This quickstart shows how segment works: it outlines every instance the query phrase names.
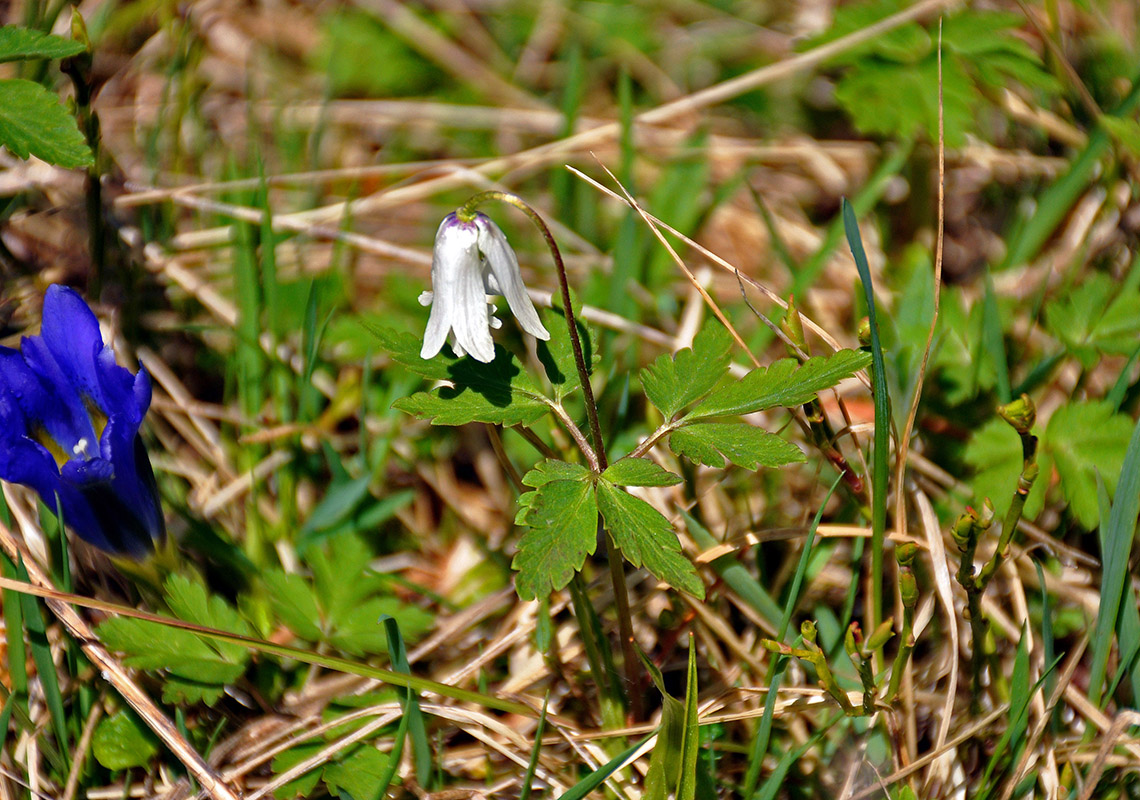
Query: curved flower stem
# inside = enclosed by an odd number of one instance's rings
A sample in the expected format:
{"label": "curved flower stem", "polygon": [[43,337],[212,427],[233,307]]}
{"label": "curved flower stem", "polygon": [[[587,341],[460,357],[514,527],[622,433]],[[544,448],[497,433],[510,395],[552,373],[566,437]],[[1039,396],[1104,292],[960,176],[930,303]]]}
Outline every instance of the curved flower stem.
{"label": "curved flower stem", "polygon": [[[460,220],[469,221],[474,218],[476,206],[486,201],[495,200],[509,204],[525,213],[540,231],[553,257],[557,271],[566,322],[584,399],[594,453],[592,467],[598,475],[608,467],[608,461],[589,373],[577,328],[577,321],[573,310],[565,266],[559,249],[550,230],[537,211],[516,195],[496,190],[490,190],[474,195],[455,214]],[[641,694],[637,689],[637,658],[634,649],[634,636],[624,566],[624,558],[612,535],[607,531],[605,538],[619,621],[624,666],[632,716],[639,721],[643,716]],[[582,452],[589,458],[588,450]]]}
{"label": "curved flower stem", "polygon": [[484,201],[498,200],[509,204],[524,212],[541,232],[552,254],[556,266],[571,344],[584,396],[590,431],[600,470],[604,471],[608,465],[597,412],[596,403],[589,378],[589,369],[586,363],[571,302],[565,266],[559,250],[551,232],[539,214],[519,197],[510,193],[494,190],[490,190],[475,195],[455,213],[460,220],[469,221],[474,218],[475,208]]}

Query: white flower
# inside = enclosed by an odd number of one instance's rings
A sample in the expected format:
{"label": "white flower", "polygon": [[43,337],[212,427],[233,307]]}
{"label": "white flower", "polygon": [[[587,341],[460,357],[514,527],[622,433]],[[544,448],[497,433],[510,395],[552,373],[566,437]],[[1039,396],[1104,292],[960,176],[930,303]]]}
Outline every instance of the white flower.
{"label": "white flower", "polygon": [[486,295],[502,295],[523,329],[541,340],[549,340],[550,336],[540,320],[523,283],[517,258],[500,228],[487,216],[477,213],[472,221],[465,222],[452,213],[443,220],[435,238],[431,276],[433,291],[423,293],[420,298],[421,305],[432,305],[420,357],[430,359],[440,351],[449,333],[454,332],[454,350],[459,357],[468,354],[486,364],[494,360],[494,345],[489,328],[500,328],[501,322],[492,315],[495,309]]}

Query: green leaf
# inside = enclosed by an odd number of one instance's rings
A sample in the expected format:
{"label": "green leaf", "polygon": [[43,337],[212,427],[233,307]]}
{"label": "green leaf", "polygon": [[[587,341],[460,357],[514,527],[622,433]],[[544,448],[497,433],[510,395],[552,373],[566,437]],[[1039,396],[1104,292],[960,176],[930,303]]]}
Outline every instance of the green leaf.
{"label": "green leaf", "polygon": [[1103,114],[1098,121],[1103,128],[1134,158],[1140,157],[1140,122],[1134,119],[1126,119]]}
{"label": "green leaf", "polygon": [[[548,473],[535,469],[525,477],[533,480],[538,472],[542,479],[535,491],[522,494],[515,523],[529,528],[520,540],[511,567],[517,571],[516,589],[520,598],[527,600],[545,596],[566,586],[596,547],[598,511],[593,481],[577,479],[547,480]],[[547,461],[546,465],[563,463]],[[563,467],[575,467],[564,463]]]}
{"label": "green leaf", "polygon": [[295,573],[286,573],[278,569],[269,569],[262,572],[262,578],[268,591],[269,599],[275,614],[299,638],[312,642],[321,640],[321,616],[313,589],[305,579]]}
{"label": "green leaf", "polygon": [[153,734],[142,725],[134,713],[125,710],[121,710],[99,722],[92,740],[92,751],[97,761],[104,767],[110,770],[118,770],[146,766],[158,751],[157,742]]}
{"label": "green leaf", "polygon": [[775,407],[792,407],[808,402],[819,393],[867,366],[871,359],[869,354],[855,350],[841,350],[831,355],[813,357],[801,365],[793,359],[782,359],[765,368],[759,368],[747,374],[742,380],[719,389],[705,399],[684,418],[693,420],[710,417],[742,415]]}
{"label": "green leaf", "polygon": [[669,446],[676,453],[698,463],[714,467],[725,467],[725,458],[732,463],[754,471],[762,466],[773,467],[807,460],[798,447],[778,436],[744,422],[733,423],[699,423],[686,426],[672,433],[669,438]]}
{"label": "green leaf", "polygon": [[549,410],[550,401],[543,397],[529,376],[522,370],[514,356],[497,346],[495,360],[487,365],[469,358],[453,361],[448,368],[448,378],[454,385],[416,394],[393,402],[393,407],[422,418],[430,419],[433,425],[459,425],[476,422],[508,426],[533,423]]}
{"label": "green leaf", "polygon": [[20,79],[0,80],[0,145],[4,145],[18,158],[25,159],[34,156],[52,164],[67,168],[85,167],[94,165],[94,157],[75,120],[62,105],[57,97],[38,83]]}
{"label": "green leaf", "polygon": [[1109,403],[1101,401],[1089,403],[1073,403],[1060,407],[1054,412],[1047,425],[1045,435],[1046,446],[1054,458],[1064,495],[1077,518],[1087,530],[1097,526],[1099,516],[1096,491],[1096,471],[1100,472],[1111,490],[1115,489],[1116,482],[1122,468],[1132,426],[1130,418],[1122,414],[1116,414]]}
{"label": "green leaf", "polygon": [[380,622],[382,617],[389,616],[396,620],[407,639],[413,641],[422,636],[434,623],[434,617],[429,613],[417,607],[406,604],[394,597],[372,597],[339,614],[332,623],[328,641],[339,650],[355,656],[388,652],[387,637]]}
{"label": "green leaf", "polygon": [[[564,313],[560,307],[541,310],[540,316],[551,337],[548,341],[537,341],[537,355],[555,392],[555,398],[560,401],[563,397],[582,387]],[[596,347],[589,330],[581,319],[579,306],[575,303],[578,337],[583,350],[583,356],[588,369],[592,372]]]}
{"label": "green leaf", "polygon": [[[163,696],[176,701],[213,703],[220,697],[224,686],[235,681],[244,673],[250,652],[240,645],[201,638],[191,632],[148,621],[129,618],[112,618],[99,625],[99,635],[106,645],[125,654],[125,663],[142,669],[166,670],[169,674]],[[179,620],[249,636],[253,633],[249,625],[221,598],[208,596],[204,587],[181,576],[170,576],[164,586],[169,606]]]}
{"label": "green leaf", "polygon": [[447,349],[431,359],[422,359],[419,354],[423,340],[413,335],[363,323],[394,361],[432,381],[449,381],[452,385],[414,394],[396,401],[393,407],[419,417],[429,419],[436,425],[461,425],[470,422],[509,425],[532,423],[545,414],[551,403],[541,392],[513,355],[497,345],[495,359],[487,365],[467,357],[457,358]]}
{"label": "green leaf", "polygon": [[64,38],[36,30],[10,25],[0,26],[0,62],[6,62],[25,59],[58,59],[78,55],[86,50],[84,44],[78,41]]}
{"label": "green leaf", "polygon": [[332,794],[345,800],[378,800],[378,789],[389,762],[389,757],[372,746],[365,746],[342,762],[328,766],[323,773],[323,781]]}
{"label": "green leaf", "polygon": [[[937,63],[933,58],[927,58],[917,65],[869,59],[844,74],[836,84],[835,100],[849,113],[856,127],[866,134],[877,134],[889,138],[910,139],[924,132],[930,141],[937,141],[938,123],[937,100],[938,96]],[[965,143],[966,132],[972,129],[974,108],[981,102],[980,93],[955,59],[945,59],[943,65],[943,86],[945,139],[948,147],[956,147]]]}
{"label": "green leaf", "polygon": [[581,465],[552,459],[548,459],[541,462],[523,476],[522,481],[524,485],[536,488],[554,481],[585,481],[591,479],[591,472]]}
{"label": "green leaf", "polygon": [[665,469],[649,459],[626,457],[609,466],[602,474],[602,478],[616,485],[623,486],[670,486],[683,482],[681,477]]}
{"label": "green leaf", "polygon": [[1087,369],[1092,367],[1102,353],[1127,354],[1133,350],[1140,335],[1140,292],[1133,289],[1122,292],[1118,283],[1102,273],[1096,273],[1077,287],[1046,306],[1047,327]]}
{"label": "green leaf", "polygon": [[[271,769],[275,775],[279,775],[320,752],[327,744],[322,741],[314,741],[296,745],[274,757],[271,764]],[[273,794],[277,800],[290,800],[294,798],[307,798],[311,796],[322,774],[321,766],[317,766],[275,790]]]}
{"label": "green leaf", "polygon": [[692,348],[684,348],[671,357],[664,353],[639,374],[647,397],[662,413],[667,420],[672,418],[677,412],[710,392],[726,375],[729,364],[732,338],[720,323],[709,323],[697,334]]}
{"label": "green leaf", "polygon": [[[974,470],[974,475],[970,482],[975,500],[979,504],[986,498],[991,499],[999,520],[1003,517],[1010,504],[1022,466],[1022,451],[1018,434],[1003,420],[995,418],[986,423],[976,431],[967,446],[964,457],[966,461]],[[1052,472],[1052,460],[1043,446],[1039,446],[1038,456],[1039,474],[1025,503],[1024,516],[1028,519],[1034,518],[1042,508]]]}
{"label": "green leaf", "polygon": [[312,571],[317,599],[327,621],[330,625],[344,616],[366,598],[374,593],[380,586],[379,578],[368,567],[372,554],[360,536],[349,533],[332,538],[329,542],[327,549],[314,548],[307,553],[307,560]]}
{"label": "green leaf", "polygon": [[692,563],[684,554],[671,524],[663,515],[646,502],[601,479],[597,487],[597,506],[603,517],[607,528],[626,559],[635,566],[645,566],[654,576],[676,588],[703,599],[704,587]]}

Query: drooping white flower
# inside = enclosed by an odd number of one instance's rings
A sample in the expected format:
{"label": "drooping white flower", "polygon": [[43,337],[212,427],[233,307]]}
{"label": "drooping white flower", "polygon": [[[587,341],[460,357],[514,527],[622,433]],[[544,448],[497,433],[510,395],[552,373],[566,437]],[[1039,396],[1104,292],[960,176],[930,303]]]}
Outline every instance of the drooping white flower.
{"label": "drooping white flower", "polygon": [[486,364],[494,360],[494,345],[489,328],[500,328],[501,322],[492,315],[495,310],[487,295],[502,295],[523,329],[541,340],[549,340],[550,336],[541,321],[523,283],[517,258],[501,229],[487,216],[477,213],[471,221],[464,221],[453,212],[442,221],[435,238],[431,276],[433,290],[420,295],[420,303],[432,306],[421,351],[421,358],[433,358],[441,349],[450,332],[454,333],[454,350],[461,358],[465,353]]}

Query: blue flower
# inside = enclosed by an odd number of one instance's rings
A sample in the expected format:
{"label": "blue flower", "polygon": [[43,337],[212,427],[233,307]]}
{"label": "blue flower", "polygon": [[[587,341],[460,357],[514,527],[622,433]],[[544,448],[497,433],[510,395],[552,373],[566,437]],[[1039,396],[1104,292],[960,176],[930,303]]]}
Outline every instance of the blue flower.
{"label": "blue flower", "polygon": [[138,430],[151,401],[151,384],[145,369],[135,374],[116,364],[113,351],[103,343],[96,316],[77,293],[67,287],[51,285],[45,294],[41,335],[22,338],[20,351],[0,346],[0,479],[34,488],[49,509],[61,508],[64,520],[83,540],[109,553],[136,558],[145,557],[164,536],[165,528],[153,472]]}

